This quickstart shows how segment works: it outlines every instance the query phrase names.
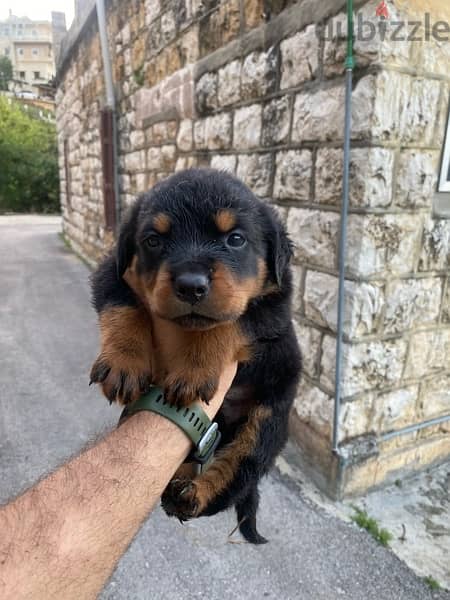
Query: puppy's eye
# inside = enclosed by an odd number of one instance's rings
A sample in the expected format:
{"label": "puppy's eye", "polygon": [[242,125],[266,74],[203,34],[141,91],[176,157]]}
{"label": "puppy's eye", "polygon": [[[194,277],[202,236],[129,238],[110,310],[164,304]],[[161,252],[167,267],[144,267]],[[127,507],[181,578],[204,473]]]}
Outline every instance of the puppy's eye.
{"label": "puppy's eye", "polygon": [[162,245],[162,241],[160,236],[156,234],[152,234],[146,238],[145,243],[147,246],[153,249],[158,248]]}
{"label": "puppy's eye", "polygon": [[246,241],[245,237],[240,233],[235,232],[230,234],[227,238],[226,242],[229,247],[236,248],[241,247],[245,245]]}

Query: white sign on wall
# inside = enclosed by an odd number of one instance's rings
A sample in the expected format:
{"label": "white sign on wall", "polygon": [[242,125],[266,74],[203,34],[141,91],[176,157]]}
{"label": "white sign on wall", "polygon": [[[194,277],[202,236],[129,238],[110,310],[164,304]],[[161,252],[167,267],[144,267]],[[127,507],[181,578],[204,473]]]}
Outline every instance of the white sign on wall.
{"label": "white sign on wall", "polygon": [[442,161],[440,177],[439,182],[439,192],[450,192],[450,112],[449,117],[447,123],[447,127],[445,139],[443,156]]}

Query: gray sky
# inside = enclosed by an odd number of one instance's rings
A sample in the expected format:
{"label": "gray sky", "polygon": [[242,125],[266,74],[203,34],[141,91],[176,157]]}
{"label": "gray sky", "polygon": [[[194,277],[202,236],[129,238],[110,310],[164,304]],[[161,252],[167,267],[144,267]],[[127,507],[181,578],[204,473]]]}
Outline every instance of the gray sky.
{"label": "gray sky", "polygon": [[50,20],[51,16],[51,11],[56,11],[65,12],[66,16],[66,23],[68,28],[73,20],[74,6],[74,0],[2,0],[0,4],[0,20],[5,20],[8,16],[10,7],[14,15],[19,16],[27,16],[32,19]]}

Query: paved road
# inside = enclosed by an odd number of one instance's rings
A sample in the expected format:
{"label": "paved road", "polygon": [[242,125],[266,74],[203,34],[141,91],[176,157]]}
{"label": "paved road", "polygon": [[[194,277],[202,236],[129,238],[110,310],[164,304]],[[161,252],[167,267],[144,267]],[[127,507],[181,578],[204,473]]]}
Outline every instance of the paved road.
{"label": "paved road", "polygon": [[[182,526],[176,521],[167,519],[159,508],[149,519],[123,559],[102,595],[102,600],[187,600],[204,597],[210,600],[276,598],[282,600],[333,600],[338,598],[357,600],[426,600],[445,596],[433,593],[389,551],[379,546],[365,533],[328,515],[305,499],[288,483],[274,475],[263,482],[260,530],[271,541],[264,547],[227,543],[227,535],[234,525],[234,514],[228,513]],[[111,425],[117,419],[117,410],[109,407],[95,390],[87,387],[87,374],[97,348],[95,317],[89,303],[88,270],[58,239],[59,221],[53,218],[23,217],[0,217],[0,501],[4,501],[78,450],[93,436]]]}

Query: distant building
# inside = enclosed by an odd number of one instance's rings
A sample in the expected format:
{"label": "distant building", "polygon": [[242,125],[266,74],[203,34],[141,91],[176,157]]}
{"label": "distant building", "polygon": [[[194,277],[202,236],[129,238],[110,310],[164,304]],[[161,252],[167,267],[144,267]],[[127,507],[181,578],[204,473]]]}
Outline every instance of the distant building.
{"label": "distant building", "polygon": [[13,66],[13,74],[12,91],[18,92],[27,91],[40,95],[45,87],[53,78],[55,74],[55,54],[59,48],[61,39],[66,34],[65,14],[58,12],[52,12],[52,21],[35,21],[25,17],[17,17],[10,12],[9,17],[5,20],[0,22],[0,56],[9,56]]}

